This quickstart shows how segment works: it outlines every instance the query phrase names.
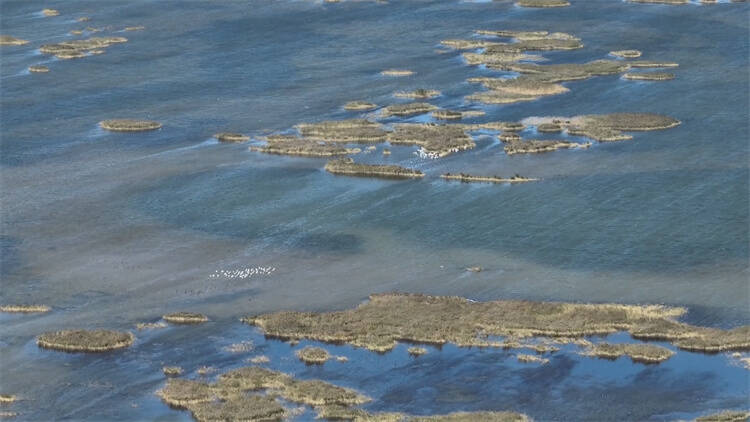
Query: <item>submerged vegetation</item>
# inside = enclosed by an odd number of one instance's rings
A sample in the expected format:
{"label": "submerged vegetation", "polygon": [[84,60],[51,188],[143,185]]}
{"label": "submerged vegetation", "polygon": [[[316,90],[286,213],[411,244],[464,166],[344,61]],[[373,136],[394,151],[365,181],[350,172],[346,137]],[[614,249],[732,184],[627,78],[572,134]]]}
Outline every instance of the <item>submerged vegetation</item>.
{"label": "submerged vegetation", "polygon": [[750,325],[728,330],[699,327],[679,322],[673,319],[685,313],[685,309],[651,305],[584,304],[514,301],[473,302],[459,297],[450,297],[390,293],[371,295],[369,301],[352,310],[322,313],[285,311],[244,318],[245,322],[259,327],[268,336],[291,340],[309,339],[318,341],[347,343],[378,352],[390,351],[398,341],[435,344],[452,343],[461,347],[480,346],[502,346],[498,342],[490,340],[488,336],[543,337],[577,337],[626,331],[637,339],[656,339],[668,341],[683,349],[707,352],[750,349]]}
{"label": "submerged vegetation", "polygon": [[36,338],[38,347],[69,352],[103,352],[128,347],[134,342],[135,338],[132,333],[107,330],[65,330],[45,333]]}
{"label": "submerged vegetation", "polygon": [[622,132],[627,131],[648,131],[669,129],[679,125],[680,121],[667,116],[649,113],[613,113],[598,115],[587,115],[571,117],[539,117],[529,118],[524,122],[538,126],[547,125],[556,125],[566,129],[569,135],[582,136],[601,142],[608,142],[632,139],[631,135]]}
{"label": "submerged vegetation", "polygon": [[330,160],[325,166],[325,170],[331,173],[339,175],[369,177],[392,178],[402,179],[403,178],[419,178],[424,177],[424,173],[418,170],[410,169],[395,165],[383,165],[356,163],[350,158]]}

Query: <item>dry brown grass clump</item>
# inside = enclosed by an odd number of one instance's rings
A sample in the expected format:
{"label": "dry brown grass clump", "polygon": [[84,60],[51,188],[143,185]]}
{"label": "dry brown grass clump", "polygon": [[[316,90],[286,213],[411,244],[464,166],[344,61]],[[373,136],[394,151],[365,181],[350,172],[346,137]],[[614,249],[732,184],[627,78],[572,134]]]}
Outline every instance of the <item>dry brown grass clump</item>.
{"label": "dry brown grass clump", "polygon": [[416,145],[421,147],[427,155],[434,157],[441,157],[464,150],[474,148],[476,144],[472,138],[466,132],[466,127],[462,125],[442,125],[427,123],[406,123],[394,125],[394,131],[388,134],[388,140],[391,144],[398,145]]}
{"label": "dry brown grass clump", "polygon": [[409,76],[414,74],[414,72],[410,70],[390,69],[385,70],[381,71],[381,74],[385,76],[395,76],[397,77],[402,76]]}
{"label": "dry brown grass clump", "polygon": [[[461,173],[455,174],[448,173],[441,175],[441,178],[448,180],[457,180],[463,182],[506,183],[520,183],[538,181],[538,179],[527,178],[517,175],[510,178],[504,178],[497,176],[479,176]],[[470,271],[476,272],[481,272],[481,267],[470,267]],[[478,271],[474,270],[478,268]]]}
{"label": "dry brown grass clump", "polygon": [[594,356],[609,359],[615,359],[621,356],[629,356],[634,362],[649,363],[659,363],[668,359],[675,353],[667,348],[659,346],[647,344],[621,344],[597,343],[590,346],[584,354],[590,356]]}
{"label": "dry brown grass clump", "polygon": [[419,347],[413,346],[408,348],[408,353],[413,356],[420,356],[428,353],[427,349],[423,347]]}
{"label": "dry brown grass clump", "polygon": [[423,114],[437,109],[437,107],[429,103],[417,102],[416,103],[396,104],[385,107],[382,112],[384,117],[395,116],[409,116],[419,114]]}
{"label": "dry brown grass clump", "polygon": [[462,112],[458,111],[446,110],[437,110],[432,113],[432,117],[443,120],[460,120],[463,116]]}
{"label": "dry brown grass clump", "polygon": [[163,319],[168,322],[178,324],[195,324],[202,323],[208,321],[208,317],[200,313],[188,312],[176,312],[168,314],[162,316]]}
{"label": "dry brown grass clump", "polygon": [[694,421],[699,422],[747,422],[750,418],[750,412],[746,411],[725,411],[718,413],[699,417]]}
{"label": "dry brown grass clump", "polygon": [[675,75],[671,73],[663,72],[645,72],[641,73],[625,73],[623,76],[624,79],[632,80],[647,81],[661,81],[670,80],[674,79]]}
{"label": "dry brown grass clump", "polygon": [[504,150],[507,155],[548,152],[563,149],[586,148],[590,147],[590,143],[578,143],[559,140],[511,140],[504,143]]}
{"label": "dry brown grass clump", "polygon": [[62,331],[50,332],[40,335],[37,339],[37,344],[39,347],[69,352],[103,352],[128,347],[134,342],[135,338],[131,332],[121,332],[109,330],[64,330]]}
{"label": "dry brown grass clump", "polygon": [[367,111],[372,110],[378,107],[376,104],[370,102],[362,101],[353,101],[347,102],[344,106],[344,110],[357,111]]}
{"label": "dry brown grass clump", "polygon": [[51,310],[50,306],[42,305],[16,304],[14,305],[4,305],[0,306],[0,312],[13,313],[45,313]]}
{"label": "dry brown grass clump", "polygon": [[9,404],[15,402],[17,399],[15,395],[1,394],[0,395],[0,404]]}
{"label": "dry brown grass clump", "polygon": [[504,143],[516,141],[520,141],[521,140],[521,136],[517,133],[511,132],[504,132],[497,136],[499,140]]}
{"label": "dry brown grass clump", "polygon": [[423,99],[428,99],[436,97],[442,94],[440,91],[420,88],[413,91],[399,91],[393,94],[396,97],[404,98]]}
{"label": "dry brown grass clump", "polygon": [[309,140],[342,143],[374,143],[383,142],[386,137],[386,133],[378,123],[363,119],[348,119],[350,120],[326,121],[315,123],[302,123],[297,125],[296,128],[303,137]]}
{"label": "dry brown grass clump", "polygon": [[370,295],[370,300],[354,309],[336,312],[316,313],[286,311],[245,318],[245,322],[259,327],[266,335],[284,339],[309,339],[318,341],[347,343],[379,352],[391,350],[398,341],[439,344],[452,343],[461,346],[492,346],[496,344],[487,340],[487,336],[508,336],[579,337],[625,331],[637,338],[666,340],[683,349],[711,352],[730,350],[750,350],[750,325],[729,330],[698,327],[678,322],[673,319],[683,314],[685,309],[653,305],[583,304],[545,302],[511,301],[474,302],[458,297],[449,297],[390,293]]}
{"label": "dry brown grass clump", "polygon": [[259,364],[268,363],[270,362],[270,358],[268,356],[264,355],[258,355],[260,356],[255,356],[247,360],[249,362],[255,364]]}
{"label": "dry brown grass clump", "polygon": [[124,132],[147,131],[158,129],[162,127],[161,123],[153,121],[144,120],[122,119],[113,119],[111,120],[105,120],[99,123],[101,128],[112,131]]}
{"label": "dry brown grass clump", "polygon": [[177,366],[166,366],[162,368],[163,373],[167,376],[178,376],[182,374],[183,373],[183,369],[181,367]]}
{"label": "dry brown grass clump", "polygon": [[632,49],[628,50],[621,50],[611,51],[609,54],[616,57],[625,58],[637,58],[641,56],[642,55],[641,51]]}
{"label": "dry brown grass clump", "polygon": [[296,356],[302,361],[307,364],[323,364],[333,357],[325,350],[326,349],[310,346],[308,346],[302,349],[301,349],[296,352]]}
{"label": "dry brown grass clump", "polygon": [[48,17],[57,16],[61,13],[58,10],[46,8],[42,10],[42,14]]}
{"label": "dry brown grass clump", "polygon": [[307,380],[301,381],[293,380],[285,386],[281,393],[284,398],[288,400],[314,406],[337,405],[355,405],[364,403],[370,400],[368,397],[364,396],[353,390],[333,385],[323,381],[317,380]]}
{"label": "dry brown grass clump", "polygon": [[571,5],[567,0],[519,0],[515,3],[521,7],[539,8],[543,8],[564,7]]}
{"label": "dry brown grass clump", "polygon": [[12,36],[6,35],[0,35],[0,46],[5,45],[23,45],[28,43],[30,41],[26,40],[17,38]]}
{"label": "dry brown grass clump", "polygon": [[31,65],[33,66],[29,66],[28,70],[32,73],[48,73],[50,69],[46,66],[42,65]]}
{"label": "dry brown grass clump", "polygon": [[325,166],[325,170],[331,173],[339,175],[388,178],[419,178],[424,177],[424,173],[418,170],[406,168],[395,165],[381,165],[356,163],[350,158],[338,159],[329,161]]}
{"label": "dry brown grass clump", "polygon": [[244,142],[249,141],[250,137],[242,134],[237,133],[233,133],[221,132],[223,133],[218,133],[212,136],[221,142],[234,143]]}

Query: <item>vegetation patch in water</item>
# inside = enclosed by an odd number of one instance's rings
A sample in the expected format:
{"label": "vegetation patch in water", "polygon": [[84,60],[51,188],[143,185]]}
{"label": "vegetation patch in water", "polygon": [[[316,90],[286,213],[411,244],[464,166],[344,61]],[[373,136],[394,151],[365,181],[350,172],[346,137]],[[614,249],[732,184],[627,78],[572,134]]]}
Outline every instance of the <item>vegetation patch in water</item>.
{"label": "vegetation patch in water", "polygon": [[48,73],[50,69],[46,66],[40,65],[31,65],[33,66],[29,66],[28,70],[32,73]]}
{"label": "vegetation patch in water", "polygon": [[412,74],[416,73],[410,70],[398,69],[388,69],[381,71],[381,74],[385,76],[395,76],[393,77],[407,76],[414,75]]}
{"label": "vegetation patch in water", "polygon": [[475,147],[475,143],[471,136],[466,133],[464,126],[458,125],[442,125],[427,123],[406,123],[394,125],[394,130],[388,134],[388,140],[391,144],[398,145],[415,145],[420,146],[426,155],[433,158],[442,157],[457,152]]}
{"label": "vegetation patch in water", "polygon": [[632,49],[628,50],[621,50],[611,51],[609,54],[616,57],[625,58],[637,58],[641,56],[642,55],[641,51]]}
{"label": "vegetation patch in water", "polygon": [[128,42],[127,38],[121,37],[94,37],[87,39],[66,41],[58,43],[42,45],[39,50],[45,54],[52,54],[59,58],[65,59],[85,57],[87,52],[95,54],[94,51],[102,51],[111,45]]}
{"label": "vegetation patch in water", "polygon": [[245,323],[257,326],[268,336],[284,339],[308,339],[327,342],[346,343],[378,352],[390,351],[398,341],[439,344],[451,343],[462,347],[481,346],[500,346],[500,343],[488,340],[488,336],[543,337],[568,337],[572,338],[626,331],[636,338],[666,340],[683,349],[710,352],[750,349],[750,325],[728,330],[693,326],[673,320],[687,311],[683,308],[675,308],[655,305],[583,304],[505,300],[486,302],[476,302],[458,297],[389,293],[371,295],[369,301],[351,310],[321,313],[285,311],[244,318]]}
{"label": "vegetation patch in water", "polygon": [[746,411],[724,411],[718,413],[699,417],[694,421],[698,422],[745,422],[750,420],[750,412]]}
{"label": "vegetation patch in water", "polygon": [[0,306],[0,312],[13,313],[45,313],[50,311],[51,309],[48,305],[15,304],[13,305],[4,305]]}
{"label": "vegetation patch in water", "polygon": [[44,333],[37,338],[37,345],[42,348],[71,352],[103,352],[128,347],[134,342],[135,338],[132,333],[107,330],[64,330],[52,332]]}
{"label": "vegetation patch in water", "polygon": [[223,133],[218,133],[212,136],[221,142],[232,143],[237,143],[249,141],[250,137],[239,133],[235,133],[221,132]]}
{"label": "vegetation patch in water", "polygon": [[[448,180],[455,180],[463,182],[505,183],[520,183],[538,181],[538,179],[527,178],[518,175],[508,178],[504,178],[497,176],[480,176],[461,173],[455,174],[448,173],[441,175],[441,178]],[[475,272],[481,272],[481,267],[470,267],[470,271]]]}
{"label": "vegetation patch in water", "polygon": [[675,75],[671,73],[665,72],[643,72],[641,73],[625,73],[623,76],[624,79],[642,81],[663,81],[670,80],[674,79]]}
{"label": "vegetation patch in water", "polygon": [[342,143],[377,143],[385,141],[386,137],[386,133],[383,129],[380,124],[364,119],[347,119],[349,120],[330,121],[326,121],[315,123],[302,123],[295,126],[299,133],[305,138],[309,140]]}
{"label": "vegetation patch in water", "polygon": [[442,94],[437,90],[425,89],[421,88],[413,91],[399,91],[393,94],[396,97],[402,98],[423,99],[428,99],[436,97]]}
{"label": "vegetation patch in water", "polygon": [[536,8],[546,8],[563,7],[570,6],[570,2],[566,0],[519,0],[515,3],[521,7]]}
{"label": "vegetation patch in water", "polygon": [[330,160],[325,166],[325,170],[334,174],[341,175],[367,177],[394,178],[400,179],[407,178],[419,178],[424,177],[424,173],[418,170],[403,167],[395,165],[385,165],[371,164],[355,163],[353,159],[349,158]]}
{"label": "vegetation patch in water", "polygon": [[0,404],[9,404],[15,402],[17,399],[15,395],[1,394],[0,395]]}
{"label": "vegetation patch in water", "polygon": [[680,121],[667,116],[649,113],[614,113],[610,114],[577,116],[569,118],[549,117],[541,117],[530,118],[525,121],[539,125],[555,124],[567,129],[568,134],[576,136],[584,136],[600,142],[608,142],[632,139],[631,135],[623,133],[623,131],[647,131],[668,129],[680,125]]}
{"label": "vegetation patch in water", "polygon": [[262,146],[252,146],[250,150],[271,154],[310,157],[328,157],[345,155],[358,153],[362,151],[357,148],[348,148],[338,145],[298,138],[282,140],[278,138],[270,138],[266,140],[266,145]]}
{"label": "vegetation patch in water", "polygon": [[378,105],[370,102],[362,101],[353,101],[347,102],[344,106],[344,110],[357,111],[367,111],[372,110],[378,107]]}
{"label": "vegetation patch in water", "polygon": [[408,348],[408,353],[413,356],[420,356],[428,353],[428,350],[423,347],[413,346]]}
{"label": "vegetation patch in water", "polygon": [[28,43],[30,41],[26,40],[17,38],[12,36],[6,35],[0,35],[0,46],[11,46],[24,45]]}
{"label": "vegetation patch in water", "polygon": [[561,149],[586,148],[590,147],[590,143],[578,143],[559,140],[511,140],[504,143],[504,150],[507,155],[537,153],[549,152]]}
{"label": "vegetation patch in water", "polygon": [[516,359],[520,362],[525,363],[534,363],[545,364],[549,363],[549,359],[534,355],[526,354],[518,354]]}
{"label": "vegetation patch in water", "polygon": [[197,324],[202,323],[208,321],[208,317],[200,313],[188,312],[176,312],[174,313],[167,314],[162,317],[165,321],[176,324]]}
{"label": "vegetation patch in water", "polygon": [[322,364],[326,362],[332,358],[332,357],[325,349],[318,347],[309,346],[304,348],[297,351],[296,356],[303,362],[307,364]]}
{"label": "vegetation patch in water", "polygon": [[680,5],[688,4],[689,0],[626,0],[632,3],[657,4]]}
{"label": "vegetation patch in water", "polygon": [[154,121],[128,119],[113,119],[109,120],[105,120],[99,123],[100,127],[109,131],[126,132],[149,131],[158,129],[162,127],[161,123]]}
{"label": "vegetation patch in water", "polygon": [[42,10],[42,14],[47,17],[57,16],[61,13],[59,11],[55,9],[46,8]]}
{"label": "vegetation patch in water", "polygon": [[418,102],[413,103],[396,104],[385,107],[382,112],[383,116],[387,117],[392,116],[409,116],[419,114],[423,114],[437,109],[438,107],[428,103]]}
{"label": "vegetation patch in water", "polygon": [[162,372],[167,376],[178,376],[182,374],[183,373],[183,369],[181,367],[177,366],[166,366],[162,368]]}
{"label": "vegetation patch in water", "polygon": [[665,361],[675,354],[674,352],[666,348],[660,346],[647,344],[623,344],[597,343],[591,345],[584,354],[590,356],[594,356],[609,359],[615,359],[621,356],[626,356],[630,357],[632,361],[644,363],[659,363]]}
{"label": "vegetation patch in water", "polygon": [[640,61],[632,61],[628,62],[629,66],[633,68],[672,68],[677,67],[680,65],[674,62],[658,61],[648,61],[642,60]]}

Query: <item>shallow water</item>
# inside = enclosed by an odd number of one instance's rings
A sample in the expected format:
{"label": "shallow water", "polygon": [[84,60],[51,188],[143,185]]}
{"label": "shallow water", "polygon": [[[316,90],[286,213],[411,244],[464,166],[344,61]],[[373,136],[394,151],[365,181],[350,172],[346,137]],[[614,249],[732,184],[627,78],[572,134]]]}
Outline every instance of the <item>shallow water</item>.
{"label": "shallow water", "polygon": [[[460,295],[478,300],[510,298],[596,302],[663,303],[689,307],[686,322],[727,328],[750,323],[748,172],[748,4],[667,6],[637,5],[614,0],[576,1],[569,9],[521,9],[508,2],[409,1],[320,3],[304,1],[172,2],[143,0],[124,3],[86,1],[0,2],[1,32],[32,41],[26,46],[2,47],[0,61],[2,232],[2,303],[46,303],[55,309],[45,316],[2,316],[1,391],[29,399],[14,406],[22,419],[135,419],[186,420],[189,415],[168,409],[152,395],[162,381],[161,362],[195,368],[205,363],[228,368],[242,364],[238,356],[224,357],[216,345],[251,338],[268,349],[272,367],[355,387],[378,399],[369,408],[424,414],[462,410],[515,409],[541,420],[669,420],[692,417],[713,409],[747,407],[748,371],[728,364],[726,355],[705,356],[682,352],[659,366],[593,360],[562,353],[541,369],[516,363],[507,352],[442,348],[414,361],[400,348],[385,356],[345,348],[351,361],[309,368],[296,361],[286,345],[267,341],[237,321],[238,316],[282,309],[330,310],[352,307],[374,292],[402,291]],[[396,163],[421,169],[429,176],[423,181],[389,181],[335,177],[323,171],[324,160],[263,155],[210,140],[215,131],[238,131],[255,136],[288,129],[298,122],[358,116],[341,108],[349,100],[368,100],[384,106],[399,101],[390,94],[422,87],[443,91],[432,103],[447,108],[484,109],[488,114],[468,121],[518,120],[531,116],[641,111],[669,114],[683,123],[666,131],[633,133],[634,140],[533,156],[506,156],[491,132],[477,139],[477,148],[436,161],[418,158],[411,147],[393,147],[389,158],[377,151],[360,156],[363,161]],[[463,97],[481,89],[466,78],[498,73],[465,65],[458,52],[440,48],[441,39],[471,37],[474,29],[507,29],[566,31],[583,38],[582,50],[543,53],[549,64],[604,59],[611,50],[634,48],[643,51],[643,60],[678,61],[673,82],[633,82],[610,76],[566,83],[571,92],[517,105],[485,106],[464,103]],[[140,341],[127,351],[99,356],[79,356],[36,350],[34,336],[46,330],[77,327],[133,328],[133,324],[181,309],[206,312],[214,322],[201,328],[171,328],[163,333],[137,333]],[[130,41],[109,47],[105,54],[74,60],[53,60],[35,51],[41,44],[71,39],[70,29],[112,26],[100,34],[126,36]],[[446,171],[541,177],[542,182],[510,186],[446,182],[435,177]],[[97,121],[115,117],[150,118],[165,124],[158,132],[117,135],[97,128]],[[209,278],[216,271],[275,266],[273,274],[242,279]],[[378,74],[384,68],[413,69],[415,76],[391,79]],[[27,66],[43,63],[51,68],[48,74],[28,74]],[[60,9],[62,15],[45,19],[37,13],[44,7]],[[463,270],[476,264],[486,269],[477,275]],[[116,32],[133,25],[145,25],[144,31]]]}

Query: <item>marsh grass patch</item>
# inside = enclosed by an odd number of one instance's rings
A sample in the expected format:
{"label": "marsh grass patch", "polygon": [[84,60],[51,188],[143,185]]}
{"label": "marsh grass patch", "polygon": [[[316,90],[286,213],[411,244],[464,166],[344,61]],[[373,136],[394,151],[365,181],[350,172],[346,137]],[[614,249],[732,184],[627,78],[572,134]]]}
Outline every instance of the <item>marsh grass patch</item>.
{"label": "marsh grass patch", "polygon": [[135,338],[132,333],[109,330],[64,330],[41,334],[37,339],[38,346],[44,348],[69,352],[104,352],[129,347],[134,342]]}

